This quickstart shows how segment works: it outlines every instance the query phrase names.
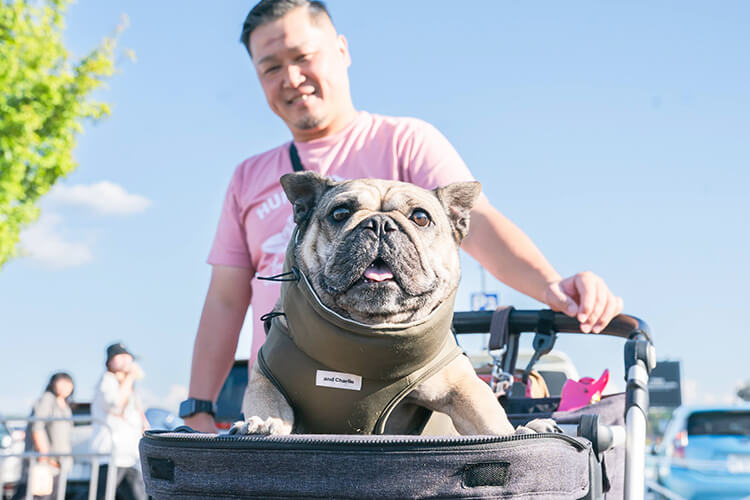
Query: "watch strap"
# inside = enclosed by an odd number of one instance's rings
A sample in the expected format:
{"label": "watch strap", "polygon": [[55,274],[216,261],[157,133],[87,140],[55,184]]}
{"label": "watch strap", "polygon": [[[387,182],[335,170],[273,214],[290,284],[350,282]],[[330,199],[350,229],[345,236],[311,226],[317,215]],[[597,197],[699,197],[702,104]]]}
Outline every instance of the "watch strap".
{"label": "watch strap", "polygon": [[190,417],[198,413],[207,413],[213,416],[216,412],[216,406],[213,401],[192,398],[188,398],[180,404],[179,415],[182,418]]}

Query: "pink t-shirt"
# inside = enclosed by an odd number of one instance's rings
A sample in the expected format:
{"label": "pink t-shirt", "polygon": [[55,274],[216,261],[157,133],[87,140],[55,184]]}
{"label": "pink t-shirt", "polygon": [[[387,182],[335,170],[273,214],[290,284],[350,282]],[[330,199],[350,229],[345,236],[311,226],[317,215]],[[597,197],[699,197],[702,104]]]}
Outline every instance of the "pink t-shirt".
{"label": "pink t-shirt", "polygon": [[[209,264],[241,267],[253,270],[252,295],[253,338],[250,359],[251,364],[266,336],[260,316],[272,310],[278,298],[280,286],[277,282],[258,280],[257,276],[271,276],[281,273],[286,249],[294,227],[291,206],[278,181],[282,175],[293,171],[289,155],[289,142],[267,152],[248,158],[237,167],[228,187],[214,242],[207,260]],[[296,143],[301,162],[305,169],[340,180],[369,177],[405,181],[430,189],[456,182],[474,180],[468,168],[446,138],[432,126],[418,119],[386,117],[359,111],[352,123],[337,134],[308,142]]]}

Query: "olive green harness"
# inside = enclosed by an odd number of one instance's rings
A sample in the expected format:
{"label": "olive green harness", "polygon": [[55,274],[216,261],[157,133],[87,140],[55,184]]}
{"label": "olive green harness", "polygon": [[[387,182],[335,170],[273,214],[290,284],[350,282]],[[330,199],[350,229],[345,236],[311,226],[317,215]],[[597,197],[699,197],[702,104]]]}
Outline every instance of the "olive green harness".
{"label": "olive green harness", "polygon": [[258,355],[259,368],[283,394],[295,412],[295,432],[335,434],[382,434],[391,411],[419,384],[438,371],[462,353],[450,331],[455,292],[425,319],[407,324],[368,325],[345,318],[323,305],[311,287],[306,276],[296,268],[293,249],[290,243],[283,270],[295,274],[300,279],[281,282],[281,304],[288,326],[278,317],[273,318],[265,341]]}

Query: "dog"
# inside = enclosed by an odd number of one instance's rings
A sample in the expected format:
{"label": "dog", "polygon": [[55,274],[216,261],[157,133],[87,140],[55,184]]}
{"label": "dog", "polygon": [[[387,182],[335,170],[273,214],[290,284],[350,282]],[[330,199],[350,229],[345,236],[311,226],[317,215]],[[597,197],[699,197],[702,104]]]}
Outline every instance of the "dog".
{"label": "dog", "polygon": [[[451,331],[453,304],[460,277],[459,246],[469,230],[469,214],[482,188],[478,182],[460,182],[430,191],[408,183],[374,179],[360,179],[338,182],[309,171],[281,176],[280,182],[292,206],[296,229],[287,251],[281,296],[272,319],[266,321],[268,335],[253,368],[243,402],[245,421],[234,423],[231,434],[350,433],[388,433],[401,434],[419,432],[419,426],[407,417],[393,417],[409,405],[449,415],[458,434],[510,435],[516,432],[491,389],[476,376],[473,367],[456,343]],[[518,432],[551,431],[553,423],[530,423]]]}

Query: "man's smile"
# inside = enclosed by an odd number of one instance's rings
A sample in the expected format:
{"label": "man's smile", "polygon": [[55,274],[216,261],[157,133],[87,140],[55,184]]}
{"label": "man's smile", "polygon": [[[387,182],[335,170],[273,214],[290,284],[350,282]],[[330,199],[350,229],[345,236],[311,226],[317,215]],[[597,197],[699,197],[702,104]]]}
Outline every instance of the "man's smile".
{"label": "man's smile", "polygon": [[291,105],[302,102],[306,102],[314,95],[312,94],[299,94],[294,97],[286,101],[288,105]]}
{"label": "man's smile", "polygon": [[295,89],[294,93],[285,95],[285,101],[287,105],[303,104],[309,102],[313,97],[317,97],[317,90],[311,86],[307,86],[307,88],[302,87]]}

